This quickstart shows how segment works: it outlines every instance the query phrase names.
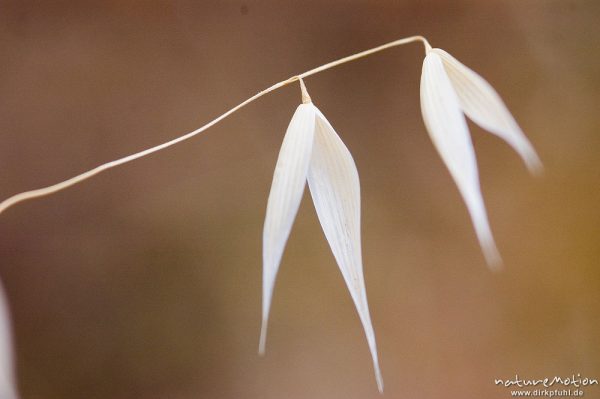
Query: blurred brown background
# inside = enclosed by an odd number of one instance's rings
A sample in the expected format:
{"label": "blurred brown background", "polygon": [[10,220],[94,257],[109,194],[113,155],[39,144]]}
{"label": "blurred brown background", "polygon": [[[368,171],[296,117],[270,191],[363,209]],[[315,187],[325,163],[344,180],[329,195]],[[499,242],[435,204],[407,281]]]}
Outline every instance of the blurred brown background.
{"label": "blurred brown background", "polygon": [[[517,155],[504,143],[471,124],[491,226],[507,267],[497,275],[487,270],[464,205],[428,137],[420,115],[419,85],[423,46],[410,44],[310,77],[306,82],[312,96],[353,153],[361,175],[363,206],[363,247],[367,287],[388,398],[508,398],[508,389],[493,386],[493,378],[540,377],[578,373],[600,379],[600,198],[599,73],[600,3],[596,1],[493,1],[485,2],[357,1],[250,1],[200,1],[0,2],[0,197],[51,184],[98,165],[189,132],[270,84],[337,58],[402,37],[420,33],[487,78],[503,97],[546,164],[544,178],[531,178]],[[262,224],[274,166],[283,134],[301,95],[295,84],[259,100],[193,140],[106,173],[57,195],[19,205],[0,216],[0,272],[12,309],[16,339],[19,383],[23,398],[379,398],[362,328],[307,195],[303,202],[284,257],[275,292],[266,358],[257,356],[260,317]],[[600,397],[598,386],[587,389],[586,397]]]}

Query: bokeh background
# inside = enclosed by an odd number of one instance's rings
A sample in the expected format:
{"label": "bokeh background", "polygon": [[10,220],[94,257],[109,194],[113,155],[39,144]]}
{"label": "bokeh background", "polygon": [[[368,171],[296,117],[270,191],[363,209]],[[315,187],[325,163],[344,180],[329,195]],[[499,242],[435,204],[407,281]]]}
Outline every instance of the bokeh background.
{"label": "bokeh background", "polygon": [[[484,76],[500,92],[547,166],[543,178],[532,178],[516,154],[503,142],[470,123],[491,224],[506,265],[501,274],[488,271],[458,191],[428,138],[420,115],[419,86],[423,49],[420,44],[407,45],[310,77],[306,82],[314,101],[336,128],[355,158],[361,178],[363,207],[363,245],[366,283],[388,398],[507,398],[509,390],[493,385],[494,378],[533,377],[579,374],[600,379],[600,150],[598,104],[600,100],[600,3],[596,1],[310,1],[220,1],[0,1],[0,197],[49,185],[103,163],[162,142],[192,130],[273,83],[332,60],[405,36],[421,34]],[[191,141],[111,171],[54,196],[21,204],[0,216],[0,275],[10,303],[14,324],[19,385],[23,398],[378,398],[368,348],[355,310],[306,194],[285,253],[275,291],[266,358],[257,355],[260,318],[262,225],[274,166],[285,129],[301,97],[294,84],[257,101]],[[600,397],[600,386],[586,389],[586,397]]]}

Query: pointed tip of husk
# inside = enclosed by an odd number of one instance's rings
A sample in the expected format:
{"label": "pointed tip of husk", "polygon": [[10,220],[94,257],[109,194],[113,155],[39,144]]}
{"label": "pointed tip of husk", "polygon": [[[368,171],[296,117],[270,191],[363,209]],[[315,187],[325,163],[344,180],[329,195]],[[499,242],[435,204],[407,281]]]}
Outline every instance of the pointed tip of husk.
{"label": "pointed tip of husk", "polygon": [[492,260],[486,259],[486,262],[488,267],[491,271],[495,273],[499,273],[503,271],[504,269],[504,264],[502,259],[498,257],[498,258]]}
{"label": "pointed tip of husk", "polygon": [[529,156],[526,160],[526,164],[527,168],[532,175],[536,177],[541,177],[544,173],[544,166],[537,154],[533,153],[533,155]]}
{"label": "pointed tip of husk", "polygon": [[503,261],[501,256],[494,242],[484,243],[482,248],[485,259],[489,269],[495,272],[499,272],[503,270]]}
{"label": "pointed tip of husk", "polygon": [[383,395],[384,391],[384,385],[382,376],[380,371],[379,368],[377,368],[376,373],[376,380],[377,386],[379,393]]}
{"label": "pointed tip of husk", "polygon": [[261,357],[265,355],[266,346],[267,326],[268,323],[267,319],[263,319],[261,326],[260,336],[259,341],[258,353]]}

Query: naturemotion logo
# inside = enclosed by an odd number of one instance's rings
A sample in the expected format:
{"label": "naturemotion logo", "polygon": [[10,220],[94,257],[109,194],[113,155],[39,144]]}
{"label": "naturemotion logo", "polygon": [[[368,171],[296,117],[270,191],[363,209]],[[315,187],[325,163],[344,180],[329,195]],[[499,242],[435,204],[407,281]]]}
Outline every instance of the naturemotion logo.
{"label": "naturemotion logo", "polygon": [[495,385],[510,388],[526,388],[528,389],[514,390],[509,391],[512,397],[580,397],[584,395],[584,391],[580,388],[588,387],[599,384],[598,379],[586,377],[579,374],[568,376],[560,376],[546,377],[535,379],[523,378],[516,374],[514,378],[504,379],[494,379]]}

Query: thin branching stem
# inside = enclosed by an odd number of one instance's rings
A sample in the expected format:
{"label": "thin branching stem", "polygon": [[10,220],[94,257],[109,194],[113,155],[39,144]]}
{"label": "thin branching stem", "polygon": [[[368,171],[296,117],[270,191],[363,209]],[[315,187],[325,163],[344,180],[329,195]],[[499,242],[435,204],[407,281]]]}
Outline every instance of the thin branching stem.
{"label": "thin branching stem", "polygon": [[167,148],[181,142],[189,139],[203,132],[245,106],[250,103],[267,94],[287,85],[342,64],[350,62],[390,48],[414,42],[420,41],[424,44],[426,52],[432,49],[426,39],[421,36],[412,36],[410,37],[401,39],[358,53],[336,60],[287,79],[277,83],[247,99],[198,129],[161,144],[130,155],[98,166],[88,171],[56,184],[39,189],[23,192],[12,196],[0,203],[0,213],[4,212],[8,208],[18,203],[28,200],[52,194],[72,186],[107,170],[143,157]]}

